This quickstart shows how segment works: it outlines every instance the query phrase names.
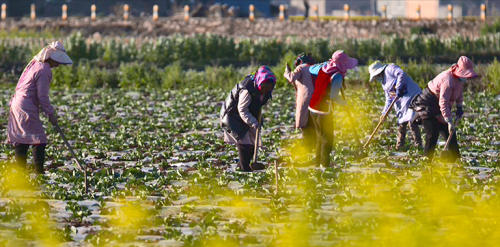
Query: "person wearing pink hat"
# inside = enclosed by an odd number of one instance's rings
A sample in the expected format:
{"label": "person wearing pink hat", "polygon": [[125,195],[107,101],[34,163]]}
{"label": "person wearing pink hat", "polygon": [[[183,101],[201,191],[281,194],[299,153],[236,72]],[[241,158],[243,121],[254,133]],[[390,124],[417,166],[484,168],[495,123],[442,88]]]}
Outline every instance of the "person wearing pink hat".
{"label": "person wearing pink hat", "polygon": [[428,83],[428,87],[412,101],[411,107],[415,110],[422,121],[426,134],[426,142],[424,150],[424,154],[431,159],[433,158],[435,149],[440,131],[446,139],[453,133],[450,143],[449,148],[453,156],[453,161],[460,158],[459,148],[455,132],[455,124],[452,119],[452,106],[456,102],[456,121],[464,115],[463,106],[463,85],[468,79],[477,77],[472,61],[468,58],[462,55],[457,63],[452,65],[450,69],[442,72],[438,76]]}
{"label": "person wearing pink hat", "polygon": [[47,142],[47,138],[41,121],[39,115],[40,109],[45,113],[49,120],[53,125],[57,125],[57,117],[50,102],[49,95],[50,84],[52,79],[52,74],[51,69],[57,67],[62,64],[71,64],[73,63],[66,53],[63,45],[59,42],[54,42],[44,48],[32,59],[23,72],[17,84],[15,92],[10,102],[10,111],[7,130],[7,138],[8,142],[14,145],[16,162],[23,168],[26,168],[27,160],[27,153],[30,146],[33,146],[33,154],[36,173],[40,174],[43,173],[43,167],[45,159],[45,149]]}
{"label": "person wearing pink hat", "polygon": [[[314,162],[317,166],[322,165],[326,167],[330,165],[330,156],[333,146],[334,139],[332,125],[333,127],[333,117],[332,102],[344,106],[347,104],[339,95],[342,84],[348,70],[352,69],[357,66],[358,62],[355,58],[350,58],[343,50],[338,50],[332,55],[332,59],[322,65],[317,72],[311,71],[312,76],[316,74],[314,90],[308,108],[311,112],[317,135],[316,150],[316,156]],[[315,69],[311,67],[310,71]]]}

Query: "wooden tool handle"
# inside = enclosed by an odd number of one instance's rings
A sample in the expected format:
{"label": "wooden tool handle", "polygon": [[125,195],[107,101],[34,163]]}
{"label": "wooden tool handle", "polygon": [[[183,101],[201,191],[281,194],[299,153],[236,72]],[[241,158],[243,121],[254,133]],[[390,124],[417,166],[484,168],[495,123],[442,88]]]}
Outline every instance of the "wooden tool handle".
{"label": "wooden tool handle", "polygon": [[88,191],[88,185],[87,174],[86,170],[83,169],[80,162],[79,162],[78,158],[75,153],[73,149],[67,140],[64,134],[58,124],[55,124],[54,126],[59,133],[65,144],[69,150],[74,159],[75,159],[77,166],[84,175],[84,182],[85,186],[84,188],[86,194]]}
{"label": "wooden tool handle", "polygon": [[257,161],[258,153],[258,149],[260,137],[261,121],[262,114],[262,110],[259,110],[259,115],[257,120],[259,124],[259,125],[256,131],[256,136],[254,148],[254,153],[253,162],[256,163]]}
{"label": "wooden tool handle", "polygon": [[454,122],[455,127],[455,131],[454,132],[449,134],[449,138],[448,136],[444,149],[444,150],[448,150],[449,146],[450,143],[453,136],[454,134],[455,136],[456,130],[456,123],[458,122],[458,118],[456,118]]}
{"label": "wooden tool handle", "polygon": [[379,122],[375,129],[372,133],[370,137],[363,147],[364,148],[366,148],[369,144],[370,143],[374,136],[377,132],[389,114],[391,110],[396,102],[400,97],[396,97],[392,102],[389,107],[385,114],[384,114],[382,118]]}

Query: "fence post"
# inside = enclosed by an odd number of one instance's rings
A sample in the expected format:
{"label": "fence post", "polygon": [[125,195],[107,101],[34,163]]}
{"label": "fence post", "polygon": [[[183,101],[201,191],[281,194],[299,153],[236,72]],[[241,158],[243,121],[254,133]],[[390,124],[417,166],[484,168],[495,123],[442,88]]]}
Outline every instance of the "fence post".
{"label": "fence post", "polygon": [[6,4],[2,4],[1,9],[1,19],[2,21],[6,19],[7,15],[7,6]]}
{"label": "fence post", "polygon": [[284,5],[280,5],[279,8],[279,12],[280,10],[279,15],[279,19],[280,21],[284,21],[285,17],[285,12],[284,14],[285,8],[285,6]]}
{"label": "fence post", "polygon": [[253,4],[250,4],[249,7],[249,19],[252,23],[255,19],[255,17],[254,12],[255,8]]}
{"label": "fence post", "polygon": [[124,12],[123,14],[123,18],[126,22],[129,18],[129,12],[130,8],[128,4],[125,4],[123,7]]}
{"label": "fence post", "polygon": [[350,13],[349,12],[350,8],[348,4],[344,4],[344,12],[345,10],[344,17],[345,21],[348,21],[350,17]]}
{"label": "fence post", "polygon": [[65,21],[67,20],[67,6],[68,5],[64,4],[62,6],[62,20]]}
{"label": "fence post", "polygon": [[188,22],[190,17],[189,10],[190,9],[188,5],[185,5],[184,8],[184,19],[187,23]]}
{"label": "fence post", "polygon": [[448,6],[448,12],[447,17],[448,21],[451,21],[453,18],[453,7],[450,3]]}
{"label": "fence post", "polygon": [[31,20],[35,20],[36,18],[36,8],[35,4],[31,4]]}
{"label": "fence post", "polygon": [[421,20],[421,8],[420,4],[418,4],[416,9],[417,15],[417,16],[416,20],[419,21]]}
{"label": "fence post", "polygon": [[382,20],[386,20],[387,18],[387,7],[388,6],[384,5],[382,7]]}
{"label": "fence post", "polygon": [[314,5],[313,8],[314,15],[313,18],[314,21],[319,21],[319,16],[318,5]]}
{"label": "fence post", "polygon": [[91,20],[94,21],[96,20],[96,5],[94,4],[92,5],[91,6]]}
{"label": "fence post", "polygon": [[155,23],[158,19],[158,12],[159,8],[158,5],[154,5],[153,8],[153,20]]}
{"label": "fence post", "polygon": [[486,19],[486,13],[487,9],[486,11],[486,6],[485,4],[481,4],[481,15],[480,17],[482,21],[485,21]]}

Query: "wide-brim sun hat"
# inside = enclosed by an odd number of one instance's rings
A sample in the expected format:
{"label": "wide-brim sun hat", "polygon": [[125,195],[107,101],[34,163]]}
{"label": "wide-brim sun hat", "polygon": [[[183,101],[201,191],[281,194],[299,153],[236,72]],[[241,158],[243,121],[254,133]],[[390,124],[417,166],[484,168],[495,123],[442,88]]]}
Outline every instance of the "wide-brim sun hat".
{"label": "wide-brim sun hat", "polygon": [[474,78],[478,76],[476,72],[474,71],[474,67],[473,63],[469,58],[465,56],[461,56],[457,62],[457,63],[452,66],[450,70],[456,77],[463,78]]}
{"label": "wide-brim sun hat", "polygon": [[62,64],[66,65],[73,64],[73,62],[69,57],[65,51],[62,51],[58,50],[56,51],[50,55],[50,58],[59,63]]}
{"label": "wide-brim sun hat", "polygon": [[383,64],[379,61],[375,61],[369,66],[370,82],[373,82],[374,78],[384,71],[384,70],[387,66],[387,64]]}
{"label": "wide-brim sun hat", "polygon": [[46,62],[49,58],[61,64],[67,65],[72,64],[73,64],[73,61],[69,58],[63,45],[59,41],[55,41],[50,44],[41,50],[34,58],[36,60],[40,62]]}

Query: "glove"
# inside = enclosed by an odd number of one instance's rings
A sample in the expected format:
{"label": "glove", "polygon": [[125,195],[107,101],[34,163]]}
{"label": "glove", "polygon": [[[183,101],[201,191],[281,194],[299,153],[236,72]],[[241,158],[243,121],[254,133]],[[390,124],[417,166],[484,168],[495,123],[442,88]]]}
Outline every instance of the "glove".
{"label": "glove", "polygon": [[58,123],[57,117],[55,113],[54,113],[50,115],[49,116],[49,122],[53,125],[55,126],[59,124]]}
{"label": "glove", "polygon": [[462,106],[457,106],[456,115],[457,118],[461,118],[462,117],[464,113],[463,108]]}
{"label": "glove", "polygon": [[400,89],[402,90],[397,90],[396,93],[397,96],[400,97],[404,96],[406,94],[405,90]]}
{"label": "glove", "polygon": [[251,127],[255,129],[259,129],[259,124],[258,123],[254,123]]}

